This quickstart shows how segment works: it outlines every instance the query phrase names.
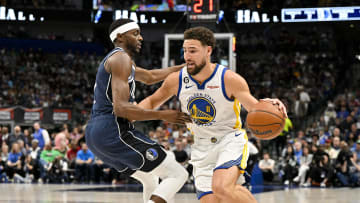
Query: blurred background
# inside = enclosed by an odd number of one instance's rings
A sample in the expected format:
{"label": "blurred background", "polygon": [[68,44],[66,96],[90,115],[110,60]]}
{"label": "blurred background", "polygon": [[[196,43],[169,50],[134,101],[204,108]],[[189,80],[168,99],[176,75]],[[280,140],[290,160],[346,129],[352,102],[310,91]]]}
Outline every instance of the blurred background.
{"label": "blurred background", "polygon": [[[286,104],[289,117],[282,135],[270,141],[258,140],[248,132],[250,140],[253,146],[247,169],[253,176],[251,185],[262,185],[337,186],[359,186],[360,168],[360,37],[360,0],[341,1],[337,0],[199,0],[192,1],[180,0],[50,0],[0,0],[0,143],[1,149],[0,182],[44,183],[137,184],[135,180],[128,178],[105,165],[90,152],[84,142],[84,128],[89,117],[93,99],[93,86],[98,65],[102,59],[113,47],[108,36],[108,27],[113,20],[121,18],[130,18],[139,23],[144,41],[141,53],[136,59],[137,65],[148,69],[160,68],[182,63],[181,35],[186,28],[198,25],[208,26],[216,33],[229,33],[228,38],[219,38],[212,61],[228,66],[246,79],[255,98],[279,98]],[[176,158],[191,174],[190,147],[194,138],[185,127],[158,121],[136,122],[137,128],[175,154]],[[162,83],[149,86],[137,83],[136,98],[138,102],[153,93]],[[173,97],[162,109],[179,109],[179,102]],[[171,40],[164,37],[170,34],[181,37]],[[186,185],[194,184],[191,175]],[[246,115],[245,109],[241,116],[245,123]],[[92,156],[93,161],[85,163]]]}

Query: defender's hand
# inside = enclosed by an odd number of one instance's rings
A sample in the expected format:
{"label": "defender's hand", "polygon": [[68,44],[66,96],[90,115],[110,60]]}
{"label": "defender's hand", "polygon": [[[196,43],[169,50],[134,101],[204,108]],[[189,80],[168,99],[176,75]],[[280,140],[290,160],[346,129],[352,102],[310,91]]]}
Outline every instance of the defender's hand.
{"label": "defender's hand", "polygon": [[175,110],[163,110],[165,111],[161,111],[162,115],[162,119],[171,123],[183,124],[192,122],[191,117],[185,113],[184,112],[180,112]]}
{"label": "defender's hand", "polygon": [[286,118],[288,118],[287,113],[286,107],[285,106],[279,99],[275,99],[265,98],[266,99],[261,99],[261,101],[270,102],[274,105],[278,105],[279,110],[281,111]]}

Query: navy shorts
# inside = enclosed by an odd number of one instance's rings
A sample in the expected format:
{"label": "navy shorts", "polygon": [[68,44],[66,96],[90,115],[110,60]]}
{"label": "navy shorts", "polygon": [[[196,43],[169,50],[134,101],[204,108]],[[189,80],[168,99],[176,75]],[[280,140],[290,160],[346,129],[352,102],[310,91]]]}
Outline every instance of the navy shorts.
{"label": "navy shorts", "polygon": [[113,115],[105,115],[103,116],[98,116],[90,120],[87,125],[85,134],[88,147],[93,153],[105,163],[113,167],[120,172],[131,174],[137,170],[147,172],[151,171],[159,165],[166,158],[166,153],[161,146],[146,136],[124,124],[124,119],[117,118]]}

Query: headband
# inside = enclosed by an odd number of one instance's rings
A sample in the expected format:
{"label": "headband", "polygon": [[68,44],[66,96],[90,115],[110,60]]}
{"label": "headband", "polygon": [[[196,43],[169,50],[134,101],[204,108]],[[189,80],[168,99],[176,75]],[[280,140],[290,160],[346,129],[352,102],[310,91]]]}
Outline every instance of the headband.
{"label": "headband", "polygon": [[135,22],[131,22],[124,24],[120,26],[111,32],[109,38],[110,36],[111,41],[113,42],[116,38],[118,33],[122,34],[130,30],[135,29],[140,29],[137,23]]}

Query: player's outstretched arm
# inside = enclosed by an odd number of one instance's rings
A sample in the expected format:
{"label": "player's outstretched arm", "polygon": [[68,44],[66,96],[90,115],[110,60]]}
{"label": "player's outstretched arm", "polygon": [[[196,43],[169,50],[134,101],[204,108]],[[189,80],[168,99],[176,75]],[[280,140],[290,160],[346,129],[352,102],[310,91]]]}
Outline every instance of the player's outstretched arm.
{"label": "player's outstretched arm", "polygon": [[174,66],[162,69],[147,70],[140,67],[136,67],[135,77],[135,81],[136,80],[145,84],[149,85],[154,84],[163,80],[170,74],[178,71],[185,66],[185,64],[181,64],[181,65]]}
{"label": "player's outstretched arm", "polygon": [[169,110],[163,111],[157,111],[145,109],[139,107],[128,102],[129,100],[129,91],[128,78],[131,73],[131,69],[132,63],[130,57],[126,54],[119,52],[109,58],[107,64],[107,70],[111,72],[112,76],[111,79],[111,83],[113,103],[114,112],[116,116],[120,117],[125,118],[131,121],[138,120],[138,121],[149,120],[165,120],[172,123],[178,123],[183,124],[187,122],[191,122],[190,117],[185,114],[181,112],[173,111]]}
{"label": "player's outstretched arm", "polygon": [[[245,79],[238,74],[232,71],[228,70],[225,74],[224,77],[225,89],[226,93],[229,98],[235,98],[244,106],[247,111],[251,111],[254,107],[259,101],[254,97],[251,94],[247,83]],[[279,106],[279,110],[287,117],[287,113],[285,105],[278,99],[271,99],[267,98],[265,99],[260,99],[263,101],[267,101]]]}
{"label": "player's outstretched arm", "polygon": [[162,85],[155,93],[141,101],[138,105],[142,108],[149,109],[156,109],[177,93],[179,84],[179,72],[174,72],[176,73],[171,73],[165,80]]}

